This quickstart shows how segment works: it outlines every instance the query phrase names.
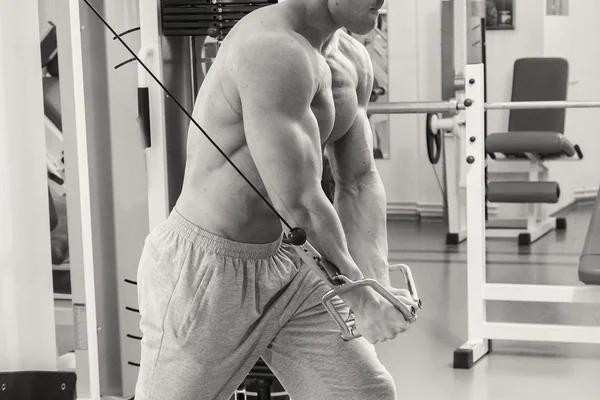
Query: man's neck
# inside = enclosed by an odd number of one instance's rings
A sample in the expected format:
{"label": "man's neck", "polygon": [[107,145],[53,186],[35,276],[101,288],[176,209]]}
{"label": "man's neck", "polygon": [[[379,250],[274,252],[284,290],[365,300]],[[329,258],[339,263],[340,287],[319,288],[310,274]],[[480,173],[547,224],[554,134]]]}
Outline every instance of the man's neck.
{"label": "man's neck", "polygon": [[314,48],[323,53],[333,41],[335,34],[340,28],[333,20],[327,7],[327,2],[324,0],[287,0],[280,4],[284,6],[290,14],[291,18],[295,21],[298,32],[304,36],[311,44]]}

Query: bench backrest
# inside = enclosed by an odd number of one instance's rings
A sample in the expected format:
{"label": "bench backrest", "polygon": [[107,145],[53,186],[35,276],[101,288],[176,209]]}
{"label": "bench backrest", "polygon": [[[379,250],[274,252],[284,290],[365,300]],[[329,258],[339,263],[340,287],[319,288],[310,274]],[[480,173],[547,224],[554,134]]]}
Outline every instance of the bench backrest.
{"label": "bench backrest", "polygon": [[[569,65],[567,60],[563,58],[540,57],[542,58],[522,58],[515,61],[513,72],[512,101],[566,101],[567,97],[569,74]],[[509,131],[513,132],[524,131],[544,131],[564,133],[566,109],[537,109],[535,110],[511,110],[509,120]]]}

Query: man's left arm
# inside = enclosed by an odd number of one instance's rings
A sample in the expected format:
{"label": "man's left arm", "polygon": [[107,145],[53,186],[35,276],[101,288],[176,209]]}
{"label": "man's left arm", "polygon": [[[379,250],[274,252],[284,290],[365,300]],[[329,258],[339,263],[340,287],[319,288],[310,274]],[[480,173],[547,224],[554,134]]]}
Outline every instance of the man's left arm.
{"label": "man's left arm", "polygon": [[373,136],[367,114],[367,110],[373,82],[372,66],[369,58],[360,74],[358,86],[358,108],[356,117],[350,129],[342,138],[328,146],[326,151],[331,164],[332,171],[335,181],[335,206],[345,231],[349,250],[352,257],[366,278],[377,279],[385,288],[390,286],[388,258],[386,193],[375,163],[373,152]]}

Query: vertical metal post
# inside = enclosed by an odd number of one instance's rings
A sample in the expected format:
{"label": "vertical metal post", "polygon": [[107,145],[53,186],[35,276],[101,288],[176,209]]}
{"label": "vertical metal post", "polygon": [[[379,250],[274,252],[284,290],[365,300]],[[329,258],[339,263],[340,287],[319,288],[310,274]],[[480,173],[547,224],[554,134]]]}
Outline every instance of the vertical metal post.
{"label": "vertical metal post", "polygon": [[466,152],[464,162],[466,166],[467,206],[467,303],[468,341],[454,352],[454,368],[469,368],[489,351],[488,342],[485,338],[486,309],[483,294],[484,286],[486,282],[486,232],[485,209],[485,167],[486,163],[485,154],[484,119],[484,76],[482,63],[465,66],[465,97],[473,102],[465,111],[466,123]]}
{"label": "vertical metal post", "polygon": [[[170,213],[168,187],[167,157],[165,104],[165,95],[161,87],[150,78],[140,66],[139,71],[141,81],[147,83],[149,92],[151,147],[146,150],[147,162],[147,184],[149,208],[149,228],[152,229],[164,220]],[[140,59],[147,65],[157,78],[163,82],[163,63],[161,43],[159,31],[160,23],[159,15],[160,1],[155,0],[148,2],[140,2],[141,50]]]}
{"label": "vertical metal post", "polygon": [[[468,64],[482,64],[484,73],[483,81],[484,87],[484,100],[487,101],[486,58],[486,50],[485,46],[486,34],[485,20],[486,16],[486,4],[485,0],[469,0],[467,31],[468,44],[467,61]],[[487,112],[484,113],[484,127],[485,137],[487,140]],[[488,217],[488,205],[486,196],[485,206],[486,222]],[[486,190],[487,188],[487,167],[486,165],[485,174]]]}
{"label": "vertical metal post", "polygon": [[57,2],[57,33],[58,37],[62,121],[64,141],[66,181],[69,240],[76,358],[78,380],[77,391],[79,398],[100,399],[100,375],[98,342],[95,275],[96,263],[94,247],[98,240],[99,232],[93,227],[93,216],[92,173],[93,167],[89,156],[94,146],[88,135],[88,117],[86,113],[85,76],[82,46],[82,32],[88,28],[81,20],[80,0],[70,0]]}
{"label": "vertical metal post", "polygon": [[467,123],[466,128],[466,160],[467,207],[469,211],[467,215],[467,230],[468,234],[467,249],[468,291],[468,330],[470,339],[479,341],[483,339],[482,329],[485,318],[485,309],[483,299],[483,285],[485,281],[486,245],[485,222],[485,180],[484,176],[485,164],[484,116],[483,75],[483,65],[466,65],[465,97],[473,102],[465,111]]}
{"label": "vertical metal post", "polygon": [[0,233],[0,371],[35,370],[55,371],[57,367],[57,356],[54,313],[50,241],[50,230],[42,81],[40,60],[41,58],[37,0],[4,1],[0,15],[0,97],[0,208],[2,212]]}

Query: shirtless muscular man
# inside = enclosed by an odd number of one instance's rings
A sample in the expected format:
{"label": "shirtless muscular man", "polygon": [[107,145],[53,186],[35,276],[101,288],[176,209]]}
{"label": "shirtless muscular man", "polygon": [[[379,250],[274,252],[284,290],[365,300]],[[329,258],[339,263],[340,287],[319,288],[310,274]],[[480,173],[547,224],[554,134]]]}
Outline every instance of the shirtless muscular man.
{"label": "shirtless muscular man", "polygon": [[[228,400],[260,356],[268,364],[293,400],[396,400],[396,389],[390,374],[378,360],[373,344],[394,338],[409,328],[401,313],[369,287],[357,288],[341,295],[337,305],[344,316],[350,307],[363,337],[346,343],[321,303],[322,295],[331,288],[302,260],[285,237],[280,220],[194,125],[190,125],[183,190],[170,216],[147,236],[139,266],[138,279],[142,355],[135,400]],[[383,0],[290,0],[256,10],[239,21],[226,37],[200,89],[193,112],[194,118],[287,221],[305,230],[310,242],[349,279],[374,278],[395,295],[410,299],[408,291],[391,288],[387,260],[386,203],[385,192],[373,158],[372,137],[366,111],[372,89],[373,69],[367,50],[343,30],[365,35],[375,27]],[[321,186],[324,151],[330,161],[336,189],[335,204],[330,203]]]}

